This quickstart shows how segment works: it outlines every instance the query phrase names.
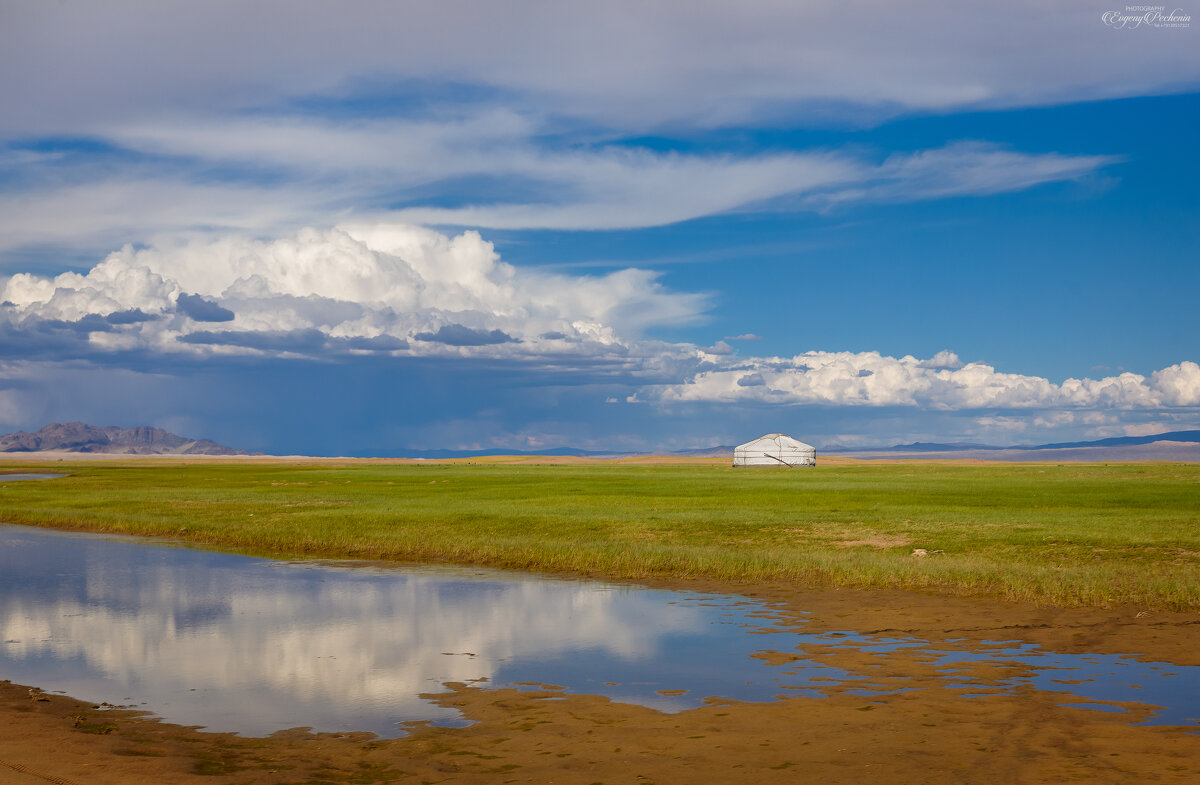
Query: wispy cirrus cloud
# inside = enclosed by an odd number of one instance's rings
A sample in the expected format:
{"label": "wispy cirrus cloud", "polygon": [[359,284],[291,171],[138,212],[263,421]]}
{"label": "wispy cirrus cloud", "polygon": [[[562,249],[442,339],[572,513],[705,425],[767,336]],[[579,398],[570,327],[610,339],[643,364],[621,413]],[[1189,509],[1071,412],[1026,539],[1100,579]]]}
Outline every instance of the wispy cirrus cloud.
{"label": "wispy cirrus cloud", "polygon": [[[1200,81],[1200,69],[1182,36],[1114,38],[1092,6],[1077,1],[1049,12],[1039,3],[963,12],[951,3],[911,8],[866,1],[828,9],[761,3],[735,9],[721,3],[692,4],[685,19],[636,2],[564,7],[534,2],[500,10],[479,2],[358,3],[335,9],[321,2],[235,4],[166,2],[151,16],[136,3],[117,1],[100,10],[88,3],[19,5],[7,10],[0,31],[0,126],[0,238],[7,249],[51,243],[96,249],[180,231],[248,231],[273,237],[307,225],[328,226],[350,218],[513,229],[595,230],[652,227],[736,211],[829,209],[834,206],[992,194],[1083,178],[1120,160],[1115,156],[1022,151],[967,140],[893,154],[882,161],[859,149],[756,149],[733,152],[665,152],[629,142],[644,133],[687,136],[710,128],[858,126],[904,113],[1021,106],[1184,89]],[[1029,54],[1016,59],[1004,42],[1016,39]],[[289,18],[289,35],[276,35],[279,15]]]}
{"label": "wispy cirrus cloud", "polygon": [[199,179],[165,172],[155,175],[109,173],[96,176],[89,172],[82,175],[83,180],[45,186],[0,190],[0,250],[45,244],[94,249],[109,248],[134,241],[143,242],[158,235],[242,231],[276,233],[298,228],[321,215],[324,219],[348,208],[315,189],[246,182],[204,182]]}
{"label": "wispy cirrus cloud", "polygon": [[[831,151],[742,154],[686,154],[610,145],[571,148],[537,147],[528,135],[498,134],[486,144],[471,135],[439,134],[423,126],[416,142],[408,136],[409,124],[362,128],[298,122],[276,135],[274,123],[185,132],[180,139],[168,131],[140,149],[144,136],[115,134],[113,140],[137,155],[170,156],[179,163],[146,178],[138,166],[134,176],[91,168],[66,176],[67,183],[0,192],[0,236],[8,247],[49,241],[86,244],[166,233],[236,230],[278,234],[340,215],[375,222],[391,221],[513,229],[621,229],[659,226],[729,212],[763,210],[815,210],[880,201],[897,202],[1000,193],[1084,178],[1121,160],[1114,156],[1073,156],[1051,153],[1024,153],[981,143],[958,143],[874,161],[861,152]],[[238,174],[213,182],[211,169],[236,166]],[[511,188],[490,188],[480,181],[507,181]],[[35,181],[38,164],[28,164],[25,179]],[[486,203],[476,201],[478,192],[496,191]],[[448,200],[460,203],[440,207],[427,203]]]}
{"label": "wispy cirrus cloud", "polygon": [[137,0],[112,0],[100,6],[90,2],[8,4],[0,31],[0,95],[6,108],[0,127],[23,134],[75,132],[134,117],[226,115],[318,96],[400,96],[417,108],[429,104],[421,84],[443,85],[461,101],[498,103],[595,127],[630,131],[782,121],[851,122],[905,112],[1021,106],[1182,90],[1200,81],[1200,65],[1188,30],[1142,35],[1108,29],[1099,18],[1105,8],[1087,0],[1065,0],[1052,6],[1033,0],[966,7],[948,0],[913,5],[861,0],[826,5],[750,2],[733,5],[715,0],[690,3],[685,15],[670,7],[629,0],[592,4],[418,0],[401,4],[372,0],[334,6],[319,0],[266,0],[257,3],[161,1],[152,15]]}

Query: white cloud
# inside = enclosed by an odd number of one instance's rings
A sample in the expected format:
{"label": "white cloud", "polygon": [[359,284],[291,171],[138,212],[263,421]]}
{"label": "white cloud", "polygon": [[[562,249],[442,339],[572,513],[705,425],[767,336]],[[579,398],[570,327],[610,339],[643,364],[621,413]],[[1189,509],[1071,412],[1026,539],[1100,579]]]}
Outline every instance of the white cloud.
{"label": "white cloud", "polygon": [[[572,157],[545,178],[573,194],[554,203],[504,204],[402,208],[395,213],[400,219],[423,224],[450,224],[512,229],[606,229],[656,226],[724,212],[772,209],[823,209],[847,203],[869,201],[904,201],[1007,192],[1045,183],[1075,180],[1120,160],[1111,156],[1034,155],[1000,150],[988,145],[959,145],[890,158],[879,166],[847,154],[775,154],[743,158],[664,155],[638,150],[609,151]],[[536,167],[527,174],[542,177]]]}
{"label": "white cloud", "polygon": [[[1080,418],[1075,412],[1067,411],[1057,411],[1046,413],[1033,418],[1032,425],[1036,428],[1046,430],[1057,428],[1073,424],[1078,419],[1089,424],[1111,421],[1114,417],[1098,412],[1087,412]],[[1091,419],[1096,417],[1100,419]]]}
{"label": "white cloud", "polygon": [[297,224],[319,218],[325,220],[346,210],[346,204],[333,202],[316,189],[292,185],[270,187],[239,183],[216,184],[190,181],[187,177],[165,173],[152,177],[121,175],[58,186],[34,186],[24,190],[0,192],[0,248],[14,248],[40,243],[117,246],[132,237],[142,241],[159,233],[176,235],[188,231],[259,231],[269,227],[277,231],[297,228]]}
{"label": "white cloud", "polygon": [[[1021,153],[974,142],[894,156],[877,164],[860,152],[769,153],[734,155],[681,154],[600,144],[549,148],[537,136],[543,129],[531,118],[485,107],[434,120],[341,122],[293,116],[180,123],[178,119],[107,125],[94,133],[116,145],[148,156],[171,156],[172,164],[122,164],[117,175],[106,167],[51,164],[53,177],[31,162],[25,169],[26,187],[0,193],[0,246],[11,248],[40,243],[107,245],[185,231],[248,231],[275,235],[354,214],[361,221],[433,223],[505,228],[607,229],[655,226],[729,211],[765,209],[819,209],[860,201],[899,201],[1017,190],[1041,183],[1077,179],[1117,161],[1112,157]],[[521,185],[502,201],[446,207],[411,206],[391,211],[380,206],[419,200],[412,189],[456,189],[463,178],[499,179]],[[211,177],[212,166],[240,172],[234,180],[216,181]]]}
{"label": "white cloud", "polygon": [[[202,129],[166,125],[103,129],[107,139],[142,154],[175,156],[176,165],[149,171],[146,164],[115,175],[104,169],[73,169],[65,185],[30,168],[28,188],[0,194],[0,246],[12,247],[45,242],[85,244],[191,231],[248,231],[278,235],[307,224],[325,224],[340,215],[343,221],[442,224],[513,229],[603,229],[650,227],[739,210],[818,210],[863,201],[903,201],[996,193],[1080,178],[1118,161],[1115,157],[1020,153],[973,142],[894,156],[879,164],[860,153],[828,151],[806,153],[686,154],[604,145],[557,149],[543,147],[529,123],[503,122],[503,131],[485,130],[496,113],[487,109],[478,117],[440,122],[341,124],[303,119],[239,120]],[[453,194],[465,177],[510,183],[502,200],[445,207],[421,206],[413,188]],[[207,170],[213,166],[238,170],[241,180],[213,183]],[[419,204],[393,210],[382,206],[408,200]],[[265,167],[273,185],[255,183]]]}
{"label": "white cloud", "polygon": [[599,276],[579,276],[517,268],[500,260],[492,245],[471,230],[453,237],[426,228],[394,224],[346,224],[324,231],[309,229],[271,242],[230,236],[116,251],[86,273],[65,273],[52,278],[20,273],[0,282],[0,337],[10,355],[30,359],[95,359],[127,352],[186,358],[245,355],[318,358],[369,354],[399,357],[470,357],[533,362],[564,371],[601,360],[643,401],[760,403],[863,407],[915,407],[927,410],[1153,410],[1200,406],[1200,365],[1188,360],[1144,376],[1132,373],[1052,382],[1043,377],[1001,372],[982,362],[963,363],[956,353],[944,349],[928,359],[872,353],[810,351],[790,357],[739,357],[724,340],[708,348],[644,340],[645,330],[702,320],[709,303],[705,295],[665,290],[652,272],[630,268]]}
{"label": "white cloud", "polygon": [[997,372],[992,366],[976,362],[963,365],[953,353],[945,351],[926,361],[908,355],[897,359],[874,352],[809,352],[790,358],[739,358],[728,367],[701,371],[684,383],[664,386],[645,398],[663,401],[759,402],[845,406],[902,406],[944,410],[1093,408],[1154,409],[1200,405],[1200,365],[1187,361],[1158,371],[1148,378],[1130,373],[1099,379],[1068,379],[1057,385],[1042,377]]}
{"label": "white cloud", "polygon": [[233,112],[302,96],[330,94],[357,82],[388,86],[422,80],[475,87],[486,99],[492,91],[530,111],[549,107],[560,116],[632,130],[677,126],[746,124],[794,117],[838,120],[880,117],[901,111],[1017,106],[1167,92],[1196,85],[1200,66],[1190,31],[1113,31],[1099,19],[1104,7],[1088,0],[1062,0],[1052,5],[1034,0],[967,6],[947,0],[916,5],[860,0],[832,4],[706,1],[689,3],[685,14],[668,5],[631,0],[584,3],[363,0],[335,6],[320,0],[264,0],[253,4],[160,0],[153,15],[135,0],[7,4],[0,32],[0,123],[23,134],[94,128],[115,118]]}
{"label": "white cloud", "polygon": [[1151,378],[1151,383],[1167,404],[1178,406],[1193,406],[1200,405],[1200,367],[1194,362],[1187,361],[1168,367],[1154,373]]}
{"label": "white cloud", "polygon": [[[526,158],[534,156],[533,150],[520,144],[540,130],[532,118],[509,110],[485,106],[458,110],[450,117],[342,122],[315,119],[301,115],[209,119],[186,123],[167,121],[110,124],[99,130],[104,136],[129,149],[157,155],[194,156],[260,167],[296,167],[312,173],[335,174],[351,171],[371,174],[382,180],[401,175],[416,183],[439,177],[471,174],[489,165],[502,172],[525,171],[536,165],[534,161],[514,161],[492,155],[497,149]],[[557,161],[551,157],[542,164],[552,169]]]}
{"label": "white cloud", "polygon": [[582,355],[627,352],[628,343],[649,327],[695,321],[708,305],[705,295],[667,292],[649,271],[626,268],[601,277],[572,276],[517,269],[499,260],[492,246],[473,231],[454,237],[408,225],[348,225],[325,231],[309,229],[276,241],[258,241],[236,236],[117,251],[85,274],[66,273],[50,278],[20,272],[1,282],[0,299],[9,331],[45,332],[46,328],[79,336],[92,352],[138,349],[171,353],[292,353],[317,355],[350,351],[383,351],[409,354]]}
{"label": "white cloud", "polygon": [[882,201],[886,202],[944,198],[954,196],[995,194],[1020,190],[1045,183],[1079,179],[1122,159],[1114,156],[1068,156],[1057,154],[1029,155],[978,142],[957,142],[942,148],[889,156],[870,177],[847,188],[814,195],[808,200],[816,204],[835,204],[864,201]]}
{"label": "white cloud", "polygon": [[940,369],[955,370],[961,368],[964,364],[956,353],[946,350],[941,350],[932,357],[922,362],[921,367],[935,370]]}
{"label": "white cloud", "polygon": [[[779,413],[806,406],[843,444],[879,442],[889,434],[912,434],[917,440],[988,439],[1021,430],[1034,440],[1115,434],[1148,421],[1191,428],[1200,409],[1200,365],[1189,359],[1145,375],[1126,373],[1056,382],[963,360],[949,348],[923,358],[867,352],[808,351],[791,357],[739,356],[724,340],[710,346],[649,340],[644,331],[703,320],[709,303],[705,295],[668,290],[646,270],[623,269],[599,277],[509,266],[475,231],[453,236],[407,224],[346,223],[329,230],[306,229],[271,241],[236,235],[184,239],[117,251],[89,270],[50,277],[21,273],[0,282],[0,423],[31,428],[62,418],[133,424],[182,416],[219,430],[193,434],[256,449],[381,449],[419,437],[429,446],[501,446],[542,445],[651,449],[679,438],[671,428],[735,443],[741,431],[780,430]],[[392,394],[404,394],[415,414],[390,414],[397,432],[335,437],[343,447],[320,447],[322,435],[295,437],[293,423],[312,419],[306,403],[262,426],[256,406],[275,407],[279,386],[303,378],[328,396],[327,368],[349,377],[363,407],[386,408]],[[452,392],[421,380],[444,379],[452,367]],[[856,429],[872,429],[872,437],[850,438]],[[653,406],[604,406],[608,400]],[[337,421],[331,432],[361,423]]]}
{"label": "white cloud", "polygon": [[[668,135],[711,127],[854,125],[905,113],[1019,106],[1184,90],[1200,81],[1200,64],[1186,34],[1129,35],[1105,28],[1094,5],[1076,0],[1050,8],[1031,0],[996,7],[868,2],[832,5],[698,2],[684,16],[635,0],[594,4],[442,2],[364,2],[335,6],[314,0],[241,4],[160,1],[154,15],[132,0],[27,4],[4,9],[0,49],[0,140],[79,139],[119,149],[117,170],[61,154],[0,149],[0,165],[25,171],[20,188],[0,193],[0,247],[14,248],[42,243],[108,247],[183,230],[246,231],[275,236],[306,226],[356,219],[519,229],[605,229],[655,226],[738,210],[819,209],[865,201],[900,201],[998,193],[1082,178],[1118,160],[1115,156],[1020,152],[971,141],[894,155],[881,163],[862,151],[707,155],[658,152],[610,144],[646,133]],[[504,182],[501,194],[461,199],[473,179]],[[288,35],[278,35],[279,18],[288,18]]]}

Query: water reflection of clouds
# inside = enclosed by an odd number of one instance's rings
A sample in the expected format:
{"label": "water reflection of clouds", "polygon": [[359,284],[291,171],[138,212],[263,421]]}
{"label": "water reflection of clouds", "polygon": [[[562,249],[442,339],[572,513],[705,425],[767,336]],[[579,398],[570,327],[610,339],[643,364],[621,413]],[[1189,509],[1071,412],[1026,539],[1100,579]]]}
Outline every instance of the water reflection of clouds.
{"label": "water reflection of clouds", "polygon": [[[425,569],[404,573],[276,563],[177,548],[137,548],[97,538],[53,537],[53,568],[21,539],[45,534],[16,535],[10,529],[3,540],[4,581],[22,580],[31,591],[4,591],[0,598],[0,658],[24,680],[41,684],[36,672],[68,661],[84,668],[122,694],[142,695],[161,714],[187,691],[190,703],[204,703],[206,694],[220,715],[271,715],[261,723],[237,725],[244,732],[266,732],[298,724],[374,729],[406,719],[444,719],[455,715],[419,699],[448,681],[495,680],[496,670],[506,661],[534,658],[563,659],[580,650],[615,661],[654,659],[665,636],[698,632],[709,624],[700,608],[666,604],[653,593],[585,583]],[[218,724],[205,712],[187,717],[188,723]],[[91,688],[80,696],[113,700]],[[22,565],[33,569],[21,579]]]}
{"label": "water reflection of clouds", "polygon": [[[398,723],[417,719],[459,725],[458,712],[420,699],[451,681],[499,686],[536,682],[670,712],[694,708],[710,696],[756,701],[795,696],[819,698],[836,689],[867,698],[916,689],[954,689],[961,698],[1011,693],[1023,686],[1099,701],[1160,705],[1130,720],[1193,725],[1200,700],[1200,668],[1137,661],[1129,656],[1059,654],[1022,641],[944,642],[843,632],[808,633],[785,629],[770,609],[757,601],[556,580],[488,570],[353,568],[316,563],[290,564],[182,548],[131,545],[129,539],[64,534],[0,525],[0,677],[111,703],[140,702],[167,720],[259,735],[303,724],[323,730],[366,730],[396,736]],[[879,669],[856,675],[836,666],[850,652],[878,659]],[[763,648],[785,653],[776,666],[752,655]]]}

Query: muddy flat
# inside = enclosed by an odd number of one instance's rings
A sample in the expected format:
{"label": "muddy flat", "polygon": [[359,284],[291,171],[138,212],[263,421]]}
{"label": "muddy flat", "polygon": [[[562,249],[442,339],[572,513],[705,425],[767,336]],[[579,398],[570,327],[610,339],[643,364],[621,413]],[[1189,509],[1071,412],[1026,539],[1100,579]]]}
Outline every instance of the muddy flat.
{"label": "muddy flat", "polygon": [[[920,652],[873,651],[868,648],[805,654],[862,675],[830,687],[825,698],[787,697],[769,704],[714,700],[697,709],[670,714],[589,695],[568,695],[556,688],[498,690],[452,683],[431,699],[459,710],[473,723],[460,729],[413,724],[405,738],[383,740],[364,733],[315,734],[296,728],[264,738],[248,738],[171,725],[135,711],[96,708],[65,696],[44,694],[34,685],[0,684],[0,783],[104,784],[167,782],[292,783],[310,782],[615,783],[797,782],[862,783],[1196,782],[1200,777],[1200,725],[1139,724],[1154,716],[1154,706],[1134,702],[1086,707],[1088,702],[1030,687],[991,693],[947,687],[945,671]],[[1140,661],[1200,666],[1200,614],[1149,613],[1135,609],[1062,609],[899,592],[809,591],[782,585],[701,584],[673,581],[663,587],[738,593],[769,601],[808,630],[854,630],[883,637],[915,636],[944,648],[969,650],[1015,639],[1063,653],[1133,655]],[[994,660],[958,666],[971,681],[1010,678],[1025,665]],[[796,654],[773,650],[766,635],[760,658],[775,665]]]}

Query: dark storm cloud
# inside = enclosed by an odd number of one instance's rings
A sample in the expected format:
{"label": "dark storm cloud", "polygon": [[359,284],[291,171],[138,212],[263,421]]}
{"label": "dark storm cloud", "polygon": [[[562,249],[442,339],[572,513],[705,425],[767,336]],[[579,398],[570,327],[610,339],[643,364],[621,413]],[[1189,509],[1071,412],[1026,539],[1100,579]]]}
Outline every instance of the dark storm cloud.
{"label": "dark storm cloud", "polygon": [[391,336],[337,338],[328,336],[316,328],[273,331],[198,331],[178,337],[179,342],[196,345],[241,347],[272,353],[288,353],[312,355],[333,354],[348,350],[387,352],[406,349],[409,345],[407,341]]}
{"label": "dark storm cloud", "polygon": [[441,343],[447,345],[465,347],[484,346],[519,342],[515,338],[498,329],[489,331],[477,330],[458,324],[443,325],[436,333],[422,332],[413,336],[416,340]]}
{"label": "dark storm cloud", "polygon": [[326,344],[326,335],[314,328],[283,331],[198,331],[178,337],[179,342],[191,344],[234,346],[272,352],[312,353],[321,350]]}
{"label": "dark storm cloud", "polygon": [[93,332],[110,332],[114,329],[111,323],[104,318],[97,314],[88,314],[75,321],[68,321],[55,319],[43,320],[37,320],[30,326],[41,332],[66,331],[74,332],[85,336]]}
{"label": "dark storm cloud", "polygon": [[232,321],[236,315],[230,310],[223,307],[211,299],[196,295],[181,293],[176,302],[177,311],[197,322],[225,322]]}
{"label": "dark storm cloud", "polygon": [[157,320],[159,316],[147,314],[137,308],[125,310],[111,313],[104,317],[109,324],[116,325],[121,325],[141,323]]}
{"label": "dark storm cloud", "polygon": [[331,342],[349,349],[372,351],[395,351],[409,348],[408,341],[388,335],[382,335],[374,337],[356,337],[331,339]]}

